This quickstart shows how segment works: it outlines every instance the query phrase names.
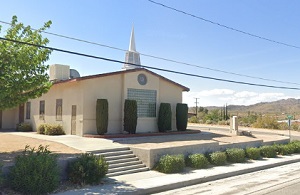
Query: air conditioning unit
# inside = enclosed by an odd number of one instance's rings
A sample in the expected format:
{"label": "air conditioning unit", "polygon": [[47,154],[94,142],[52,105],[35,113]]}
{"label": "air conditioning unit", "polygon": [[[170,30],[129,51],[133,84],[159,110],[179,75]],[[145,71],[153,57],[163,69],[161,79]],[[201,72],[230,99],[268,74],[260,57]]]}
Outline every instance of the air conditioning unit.
{"label": "air conditioning unit", "polygon": [[50,65],[50,81],[57,81],[66,80],[70,78],[70,66],[66,65],[54,64],[55,65]]}

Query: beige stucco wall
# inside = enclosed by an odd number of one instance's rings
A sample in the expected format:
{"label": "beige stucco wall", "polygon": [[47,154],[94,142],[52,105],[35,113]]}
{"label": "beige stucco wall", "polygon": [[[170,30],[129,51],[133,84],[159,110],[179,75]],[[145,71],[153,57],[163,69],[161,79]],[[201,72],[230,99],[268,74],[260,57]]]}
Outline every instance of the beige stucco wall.
{"label": "beige stucco wall", "polygon": [[122,102],[123,96],[122,91],[122,74],[116,74],[118,75],[113,75],[95,78],[93,79],[89,79],[81,81],[83,92],[83,125],[84,133],[90,133],[94,134],[97,133],[96,128],[96,103],[97,99],[107,99],[109,107],[108,128],[108,133],[121,133],[122,125]]}
{"label": "beige stucco wall", "polygon": [[[138,118],[137,123],[136,133],[149,132],[156,132],[158,131],[157,122],[158,111],[159,99],[160,90],[159,89],[159,81],[160,83],[159,77],[153,75],[145,71],[142,70],[140,71],[128,73],[124,75],[124,89],[123,87],[124,98],[122,108],[125,108],[124,107],[124,103],[127,98],[127,89],[130,88],[139,89],[156,90],[157,92],[157,97],[156,102],[157,100],[156,109],[156,117],[148,117]],[[138,82],[137,78],[140,73],[146,74],[144,75],[147,77],[147,81],[146,85],[140,85]],[[122,109],[122,113],[124,113],[123,109]]]}
{"label": "beige stucco wall", "polygon": [[[30,120],[25,120],[25,122],[29,122],[33,124],[32,125],[35,132],[37,127],[41,124],[45,123],[54,124],[58,124],[62,125],[64,130],[67,134],[71,134],[71,116],[72,104],[77,106],[76,115],[77,113],[76,120],[76,135],[83,135],[82,128],[83,109],[82,100],[82,90],[80,82],[69,82],[53,85],[47,93],[36,99],[30,100],[31,104],[31,113]],[[62,106],[62,120],[56,120],[56,99],[63,99]],[[39,106],[41,100],[45,100],[45,115],[44,120],[40,119],[39,114]],[[25,114],[26,112],[26,105],[25,107]]]}
{"label": "beige stucco wall", "polygon": [[19,115],[19,110],[18,110],[19,108],[18,107],[16,108],[4,110],[2,112],[2,129],[15,129],[17,124],[19,123],[19,117],[18,119]]}
{"label": "beige stucco wall", "polygon": [[[57,124],[61,124],[67,134],[71,134],[71,111],[72,105],[77,105],[76,128],[76,135],[93,134],[97,134],[96,125],[96,103],[97,99],[107,99],[109,104],[108,134],[119,133],[123,133],[124,103],[127,98],[127,92],[128,88],[138,89],[155,90],[157,94],[156,101],[156,117],[139,117],[137,125],[136,133],[149,132],[158,132],[157,120],[160,102],[170,103],[172,110],[172,129],[176,129],[176,104],[182,101],[182,88],[162,78],[144,70],[138,70],[138,71],[122,73],[102,75],[87,79],[77,80],[79,81],[73,80],[53,85],[50,90],[39,98],[31,100],[31,114],[30,119],[24,121],[31,123],[35,132],[39,125],[44,123]],[[18,119],[18,109],[14,111],[7,111],[8,114],[2,114],[6,117],[11,119],[6,124],[11,124],[15,127],[16,122],[13,121]],[[56,120],[56,99],[62,99],[62,120]],[[45,100],[45,115],[44,120],[41,120],[39,114],[39,106],[41,100]],[[139,74],[144,73],[147,78],[147,85],[140,85],[137,79]],[[26,116],[26,105],[25,110],[24,116]]]}

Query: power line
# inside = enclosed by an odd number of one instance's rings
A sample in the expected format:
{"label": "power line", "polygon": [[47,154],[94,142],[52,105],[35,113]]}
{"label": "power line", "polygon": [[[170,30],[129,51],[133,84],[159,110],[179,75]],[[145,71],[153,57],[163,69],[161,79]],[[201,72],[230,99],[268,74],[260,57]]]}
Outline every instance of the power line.
{"label": "power line", "polygon": [[[178,64],[180,64],[188,66],[195,67],[212,71],[218,72],[244,77],[255,79],[257,79],[266,81],[270,81],[274,82],[287,84],[300,85],[299,83],[270,79],[259,77],[242,74],[226,71],[218,69],[211,68],[203,66],[201,66],[189,63],[173,60],[165,58],[142,53],[140,53],[140,55],[152,58],[170,62]],[[40,31],[43,32],[43,33],[55,36],[72,40],[89,44],[95,45],[112,49],[121,51],[126,52],[127,50],[116,47],[111,46],[94,42],[81,39],[72,37],[49,32],[45,31]],[[7,25],[12,25],[11,23],[3,21],[0,21],[0,23],[9,24]],[[38,29],[30,28],[32,30],[36,30]]]}
{"label": "power line", "polygon": [[216,22],[212,21],[213,20],[206,19],[202,17],[189,13],[185,11],[180,10],[166,5],[152,0],[147,0],[150,2],[154,4],[159,5],[166,8],[192,17],[209,23],[225,28],[233,31],[247,35],[253,37],[264,40],[270,42],[282,45],[289,47],[296,48],[296,49],[300,49],[300,47],[295,45],[290,44],[278,41],[268,38],[258,35],[254,34],[241,30]]}
{"label": "power line", "polygon": [[16,43],[21,44],[48,49],[50,50],[57,51],[70,54],[86,57],[103,60],[117,63],[133,65],[134,66],[156,70],[172,73],[177,74],[194,77],[219,81],[232,83],[239,84],[254,86],[271,88],[284,89],[296,90],[300,90],[300,88],[279,86],[269,85],[268,85],[253,83],[237,81],[224,79],[199,75],[188,73],[159,68],[153,67],[152,66],[140,65],[132,63],[128,63],[123,61],[111,59],[112,58],[106,58],[87,54],[71,51],[57,48],[44,46],[15,40],[0,37],[0,40],[2,40]]}

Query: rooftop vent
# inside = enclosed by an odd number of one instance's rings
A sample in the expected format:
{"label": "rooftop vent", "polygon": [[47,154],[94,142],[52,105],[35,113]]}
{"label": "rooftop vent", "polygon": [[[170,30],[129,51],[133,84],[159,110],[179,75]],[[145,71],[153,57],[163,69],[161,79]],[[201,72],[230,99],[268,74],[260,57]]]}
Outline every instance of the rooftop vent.
{"label": "rooftop vent", "polygon": [[78,71],[74,69],[70,69],[70,79],[76,78],[80,77],[80,75]]}

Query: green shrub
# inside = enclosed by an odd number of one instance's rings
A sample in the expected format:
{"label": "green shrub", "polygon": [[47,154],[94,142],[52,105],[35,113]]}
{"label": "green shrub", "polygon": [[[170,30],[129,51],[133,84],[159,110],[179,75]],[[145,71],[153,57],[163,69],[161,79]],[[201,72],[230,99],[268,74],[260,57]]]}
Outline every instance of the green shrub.
{"label": "green shrub", "polygon": [[210,154],[209,153],[210,162],[214,165],[220,166],[221,165],[225,165],[226,163],[227,157],[225,152],[216,151],[218,152],[214,152]]}
{"label": "green shrub", "polygon": [[199,123],[199,119],[195,116],[193,116],[189,118],[188,121],[190,123]]}
{"label": "green shrub", "polygon": [[31,148],[27,145],[23,154],[16,157],[15,164],[12,168],[8,176],[9,183],[12,189],[13,189],[24,194],[43,194],[51,192],[55,190],[59,185],[60,178],[59,173],[59,169],[56,161],[57,156],[51,153],[48,148],[41,145],[37,149]]}
{"label": "green shrub", "polygon": [[183,155],[166,155],[161,157],[156,167],[156,171],[157,170],[164,173],[177,173],[182,172],[185,166],[185,162],[184,157]]}
{"label": "green shrub", "polygon": [[86,154],[83,154],[74,161],[70,162],[67,169],[69,180],[73,183],[82,185],[89,184],[99,184],[99,183],[103,177],[107,174],[108,170],[108,164],[104,158],[103,156],[96,156],[92,154],[88,153],[84,153]]}
{"label": "green shrub", "polygon": [[103,134],[107,133],[108,123],[108,100],[106,99],[97,99],[96,110],[96,122],[97,132],[99,135],[103,135]]}
{"label": "green shrub", "polygon": [[240,163],[245,161],[245,151],[243,149],[237,148],[230,148],[232,149],[227,149],[226,151],[227,159],[229,162],[236,163]]}
{"label": "green shrub", "polygon": [[207,158],[206,159],[205,155],[201,154],[191,154],[193,155],[189,155],[186,159],[186,165],[190,167],[199,169],[204,168],[206,168],[208,166],[209,162]]}
{"label": "green shrub", "polygon": [[50,125],[48,124],[44,126],[45,129],[44,134],[47,135],[65,135],[65,133],[62,126],[60,125],[55,125],[57,124]]}
{"label": "green shrub", "polygon": [[246,156],[250,159],[257,160],[261,158],[260,152],[260,148],[250,147],[251,148],[246,148]]}
{"label": "green shrub", "polygon": [[293,145],[294,149],[294,153],[300,153],[300,141],[296,140],[289,143],[289,144]]}
{"label": "green shrub", "polygon": [[178,131],[185,131],[187,129],[188,113],[188,108],[187,104],[177,103],[176,108],[176,126]]}
{"label": "green shrub", "polygon": [[136,133],[137,119],[137,104],[136,100],[130,100],[126,99],[125,101],[124,110],[124,131],[126,131],[130,134],[134,134]]}
{"label": "green shrub", "polygon": [[37,129],[37,133],[40,134],[45,134],[45,129],[47,125],[48,124],[40,124]]}
{"label": "green shrub", "polygon": [[172,129],[172,118],[171,105],[168,103],[161,103],[160,105],[158,119],[158,126],[159,132],[164,132]]}
{"label": "green shrub", "polygon": [[277,156],[276,147],[277,146],[272,145],[274,146],[264,146],[260,147],[261,155],[262,157],[271,158],[275,158]]}
{"label": "green shrub", "polygon": [[32,127],[30,123],[21,123],[17,124],[17,131],[22,132],[28,132],[32,131]]}
{"label": "green shrub", "polygon": [[275,129],[279,129],[279,123],[278,123],[276,118],[274,117],[269,116],[265,116],[263,117],[258,117],[256,122],[253,125],[254,128],[258,128]]}

